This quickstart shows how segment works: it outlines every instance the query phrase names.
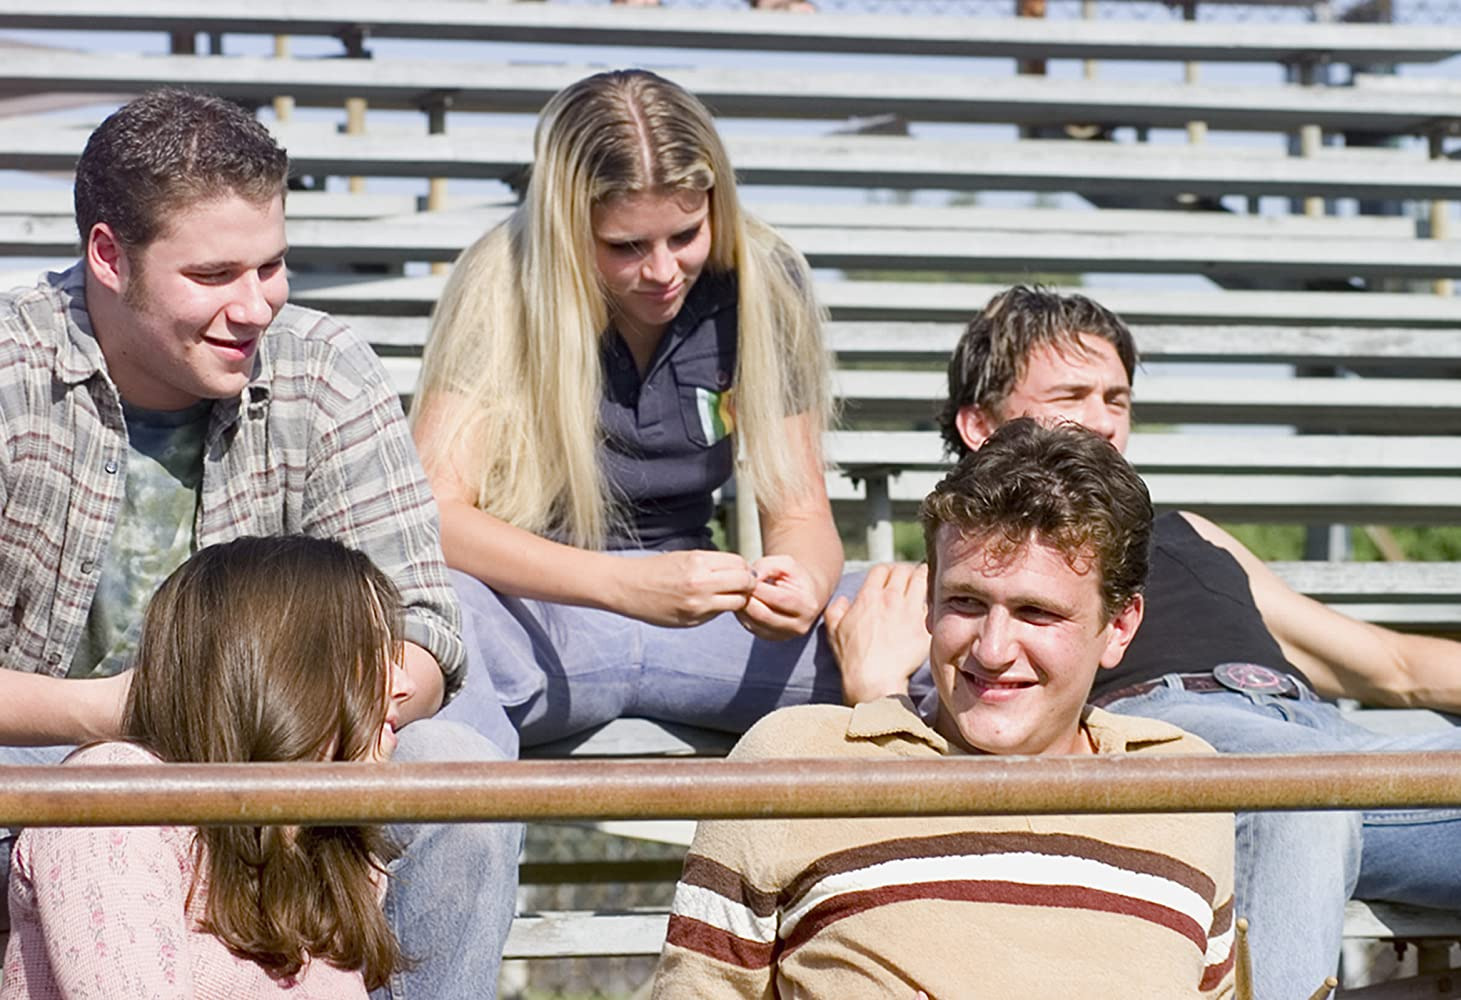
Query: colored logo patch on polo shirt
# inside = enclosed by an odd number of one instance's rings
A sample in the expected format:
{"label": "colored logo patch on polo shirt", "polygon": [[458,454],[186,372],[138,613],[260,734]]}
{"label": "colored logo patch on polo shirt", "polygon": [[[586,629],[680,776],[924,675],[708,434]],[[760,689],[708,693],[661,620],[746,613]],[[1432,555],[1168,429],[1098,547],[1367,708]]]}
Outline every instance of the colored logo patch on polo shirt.
{"label": "colored logo patch on polo shirt", "polygon": [[735,428],[733,388],[720,392],[702,387],[696,387],[695,392],[697,410],[702,431],[707,444],[714,444],[733,433]]}

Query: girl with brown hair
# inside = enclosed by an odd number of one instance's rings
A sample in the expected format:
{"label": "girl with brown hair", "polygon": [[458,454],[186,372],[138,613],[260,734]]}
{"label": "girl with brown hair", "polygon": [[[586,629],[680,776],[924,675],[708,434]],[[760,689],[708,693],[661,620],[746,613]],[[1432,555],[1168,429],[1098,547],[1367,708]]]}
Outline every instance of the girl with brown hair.
{"label": "girl with brown hair", "polygon": [[[384,864],[392,855],[379,827],[174,827],[26,829],[12,855],[9,903],[12,926],[0,998],[38,1000],[100,996],[240,1000],[280,995],[300,1000],[363,998],[402,963],[381,909]],[[162,584],[147,609],[123,725],[129,741],[92,744],[71,755],[70,764],[134,764],[380,760],[393,751],[398,703],[410,695],[408,673],[398,668],[401,642],[399,597],[392,583],[361,553],[319,538],[240,538],[199,551]]]}

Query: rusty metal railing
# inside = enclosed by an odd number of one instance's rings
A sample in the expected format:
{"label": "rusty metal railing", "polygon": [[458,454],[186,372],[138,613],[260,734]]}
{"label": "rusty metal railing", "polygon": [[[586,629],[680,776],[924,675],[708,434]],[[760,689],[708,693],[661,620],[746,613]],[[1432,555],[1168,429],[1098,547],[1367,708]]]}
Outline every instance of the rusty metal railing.
{"label": "rusty metal railing", "polygon": [[0,766],[0,825],[331,824],[348,822],[708,818],[1148,812],[1461,806],[1461,751],[1410,753],[1030,758],[970,758],[926,761],[790,760],[735,762],[721,760],[533,761],[502,763]]}

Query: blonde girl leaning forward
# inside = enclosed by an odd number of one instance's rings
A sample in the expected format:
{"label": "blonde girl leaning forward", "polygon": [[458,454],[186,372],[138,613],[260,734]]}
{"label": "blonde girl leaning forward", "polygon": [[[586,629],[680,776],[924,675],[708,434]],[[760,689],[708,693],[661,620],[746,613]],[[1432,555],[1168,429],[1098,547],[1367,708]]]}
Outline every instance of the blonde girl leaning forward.
{"label": "blonde girl leaning forward", "polygon": [[[166,827],[27,829],[20,834],[10,862],[9,905],[12,927],[4,962],[3,1000],[69,1000],[86,997],[146,997],[155,1000],[365,1000],[367,987],[382,986],[402,960],[381,908],[384,863],[390,856],[381,829],[370,827]],[[240,539],[200,550],[161,584],[145,615],[123,726],[128,741],[91,744],[73,753],[69,763],[157,766],[173,762],[368,761],[390,756],[399,703],[415,690],[399,662],[402,638],[397,591],[365,555],[327,540],[283,536]]]}
{"label": "blonde girl leaning forward", "polygon": [[[820,444],[830,407],[819,315],[805,261],[767,226],[741,212],[726,152],[704,105],[676,85],[647,71],[601,73],[571,85],[548,102],[537,127],[534,166],[522,206],[461,255],[437,308],[412,421],[441,510],[444,549],[464,605],[465,633],[477,674],[445,716],[469,720],[498,740],[509,718],[527,744],[548,741],[625,714],[740,731],[780,704],[841,700],[840,681],[819,624],[822,610],[841,584],[842,551],[825,492]],[[740,487],[752,486],[760,510],[763,557],[751,564],[711,542],[712,493],[730,478],[738,451]]]}

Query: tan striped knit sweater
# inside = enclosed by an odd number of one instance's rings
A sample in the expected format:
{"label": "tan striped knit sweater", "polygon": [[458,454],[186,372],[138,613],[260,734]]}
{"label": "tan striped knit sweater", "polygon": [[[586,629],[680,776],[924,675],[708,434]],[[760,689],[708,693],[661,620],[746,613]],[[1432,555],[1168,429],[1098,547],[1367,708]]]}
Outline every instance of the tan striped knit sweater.
{"label": "tan striped knit sweater", "polygon": [[[751,997],[911,1000],[920,989],[932,1000],[1065,1000],[1224,997],[1232,992],[1234,827],[1232,814],[877,818],[812,820],[708,821],[699,825],[676,895],[653,995],[655,999]],[[808,757],[923,758],[959,753],[919,719],[905,699],[889,699],[852,708],[811,706],[779,710],[758,723],[736,746],[732,759]],[[1087,709],[1086,723],[1100,753],[1212,753],[1206,743],[1167,724]]]}

